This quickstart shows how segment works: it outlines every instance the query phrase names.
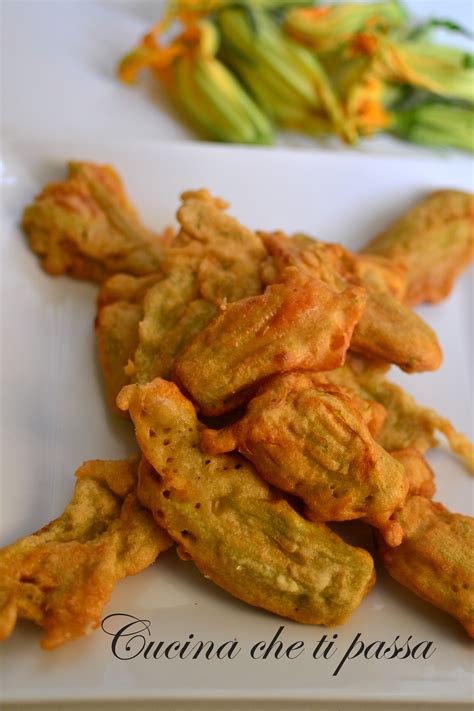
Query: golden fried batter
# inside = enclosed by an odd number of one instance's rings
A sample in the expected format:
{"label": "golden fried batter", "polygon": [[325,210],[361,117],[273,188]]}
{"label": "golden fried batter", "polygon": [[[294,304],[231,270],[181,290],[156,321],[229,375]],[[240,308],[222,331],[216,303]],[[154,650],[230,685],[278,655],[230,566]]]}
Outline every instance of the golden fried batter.
{"label": "golden fried batter", "polygon": [[351,341],[351,350],[373,359],[381,359],[395,364],[408,373],[437,370],[442,363],[442,352],[436,334],[420,317],[387,292],[378,291],[369,293],[367,307]]}
{"label": "golden fried batter", "polygon": [[239,455],[205,455],[199,448],[199,427],[194,408],[173,383],[158,379],[146,385],[129,385],[119,394],[118,405],[129,410],[136,429],[137,439],[144,455],[157,472],[144,465],[140,470],[139,498],[179,544],[178,552],[186,559],[192,558],[200,571],[233,595],[251,604],[298,621],[316,624],[337,624],[343,622],[359,604],[374,582],[373,562],[368,552],[347,545],[324,525],[308,522],[262,481],[251,464]]}
{"label": "golden fried batter", "polygon": [[323,382],[317,374],[299,372],[280,375],[266,381],[248,405],[246,416],[220,431],[204,430],[201,439],[201,447],[205,452],[216,454],[237,449],[252,462],[266,481],[291,494],[302,498],[306,505],[308,517],[314,521],[341,521],[361,518],[379,528],[392,546],[401,543],[401,527],[388,521],[392,514],[404,501],[408,490],[408,482],[403,467],[375,442],[356,402],[345,390],[332,384]]}
{"label": "golden fried batter", "polygon": [[359,376],[359,381],[367,395],[382,404],[386,411],[386,419],[376,440],[388,451],[392,451],[413,448],[423,454],[427,450],[437,444],[434,432],[439,431],[445,436],[451,449],[461,457],[470,471],[474,473],[474,448],[471,442],[461,433],[457,432],[449,421],[439,415],[432,409],[418,405],[413,397],[398,386],[388,382],[385,378],[367,371],[365,375]]}
{"label": "golden fried batter", "polygon": [[176,215],[182,229],[173,244],[176,251],[171,251],[167,257],[167,267],[169,272],[176,267],[182,267],[184,257],[188,260],[194,256],[198,257],[198,268],[197,275],[199,296],[212,303],[224,301],[232,302],[250,296],[260,294],[263,290],[260,274],[261,261],[267,257],[267,252],[259,236],[239,223],[236,219],[225,213],[226,203],[220,199],[212,197],[206,189],[194,192],[188,192],[181,195],[183,203]]}
{"label": "golden fried batter", "polygon": [[[130,413],[144,457],[126,462],[87,462],[79,468],[74,496],[62,515],[45,527],[0,551],[0,640],[10,635],[18,618],[30,619],[47,631],[42,646],[48,650],[96,628],[116,581],[145,568],[175,540],[182,559],[192,559],[201,572],[233,595],[249,603],[300,622],[332,625],[346,621],[376,580],[369,553],[348,545],[324,523],[359,518],[378,528],[377,538],[385,565],[396,580],[458,619],[474,637],[474,593],[473,521],[428,500],[435,493],[434,476],[422,454],[435,443],[435,431],[445,434],[452,449],[474,470],[473,446],[450,423],[384,379],[390,362],[409,372],[437,369],[442,357],[435,333],[408,307],[423,301],[437,302],[446,296],[473,253],[473,196],[451,190],[434,193],[372,241],[361,255],[299,235],[254,233],[225,212],[228,205],[205,190],[184,193],[178,213],[179,234],[167,229],[161,238],[145,228],[127,197],[119,177],[111,167],[73,161],[66,181],[48,185],[24,213],[23,226],[46,271],[101,282],[96,327],[99,354],[109,401],[119,413]],[[203,415],[217,416],[209,430],[199,424],[194,406],[168,378],[173,377],[190,395]],[[298,513],[300,504],[291,495],[304,500],[306,519]],[[236,407],[251,400],[241,420]]]}
{"label": "golden fried batter", "polygon": [[345,257],[344,262],[346,277],[355,283],[359,283],[367,288],[368,292],[380,291],[389,293],[399,301],[403,301],[406,292],[407,284],[407,267],[403,264],[383,256],[361,254],[354,254],[348,250],[344,250]]}
{"label": "golden fried batter", "polygon": [[[148,382],[155,377],[170,377],[175,358],[179,355],[191,339],[200,332],[210,323],[217,313],[216,306],[202,299],[195,299],[188,304],[180,317],[175,323],[170,325],[167,331],[158,343],[159,330],[158,324],[154,324],[149,342],[142,339],[135,355],[134,365],[135,369],[133,382]],[[140,333],[148,324],[146,316],[140,325]],[[152,344],[150,349],[150,340]]]}
{"label": "golden fried batter", "polygon": [[263,268],[263,276],[267,279],[281,280],[282,270],[289,265],[296,267],[300,272],[320,279],[336,291],[343,291],[349,284],[363,286],[367,292],[367,305],[354,331],[351,343],[351,349],[369,357],[394,363],[407,372],[416,372],[436,369],[441,365],[442,355],[436,335],[424,321],[401,302],[405,286],[405,270],[394,262],[353,254],[339,245],[317,241],[303,235],[297,235],[291,238],[280,232],[268,234],[262,233],[262,238],[273,259],[270,267]]}
{"label": "golden fried batter", "polygon": [[360,413],[372,437],[377,438],[383,426],[386,416],[385,408],[378,402],[370,398],[369,394],[363,389],[357,380],[357,377],[351,366],[355,358],[348,352],[345,364],[341,367],[325,373],[312,373],[310,376],[320,383],[332,384],[336,386],[350,398]]}
{"label": "golden fried batter", "polygon": [[386,291],[399,300],[403,299],[406,289],[407,269],[404,265],[382,256],[354,254],[338,244],[322,242],[302,233],[297,233],[291,237],[280,231],[270,233],[258,232],[269,253],[269,257],[262,265],[262,276],[265,283],[269,284],[277,282],[283,269],[289,266],[294,266],[310,275],[316,276],[336,290],[344,289],[348,282],[364,286],[370,291]]}
{"label": "golden fried batter", "polygon": [[384,256],[405,263],[408,268],[408,284],[404,301],[409,305],[415,305],[422,302],[436,303],[447,297],[451,291],[455,281],[474,257],[474,195],[459,191],[444,190],[432,193],[399,218],[383,232],[373,239],[364,249],[365,253]]}
{"label": "golden fried batter", "polygon": [[250,388],[263,379],[273,374],[299,369],[319,371],[329,370],[342,364],[354,329],[365,305],[364,291],[356,287],[349,288],[341,293],[335,293],[320,281],[297,273],[295,269],[289,268],[285,274],[285,283],[268,286],[263,295],[245,299],[227,306],[211,324],[197,336],[176,361],[175,376],[191,395],[204,415],[216,415],[229,411],[251,396]]}
{"label": "golden fried batter", "polygon": [[432,498],[435,492],[435,486],[434,475],[432,470],[423,456],[419,451],[413,448],[407,448],[407,449],[390,452],[391,456],[398,460],[404,467],[408,479],[409,487],[408,496],[418,495],[427,498]]}
{"label": "golden fried batter", "polygon": [[163,278],[162,272],[158,272],[140,277],[127,274],[116,274],[109,278],[101,284],[97,299],[97,303],[98,309],[110,304],[122,301],[133,304],[142,304],[146,292],[155,284]]}
{"label": "golden fried batter", "polygon": [[202,299],[194,298],[196,294],[196,284],[194,276],[186,271],[175,270],[149,290],[144,298],[143,316],[138,329],[138,345],[129,371],[132,375],[132,380],[136,382],[148,382],[158,376],[169,377],[175,357],[181,352],[190,339],[208,325],[217,312],[216,306]]}
{"label": "golden fried batter", "polygon": [[[369,400],[358,396],[356,392],[342,388],[355,404],[368,428],[369,431],[372,437],[377,438],[383,426],[386,416],[385,408],[374,400]],[[327,382],[331,382],[329,378]]]}
{"label": "golden fried batter", "polygon": [[43,269],[51,275],[60,275],[66,273],[78,278],[101,282],[110,275],[119,272],[141,275],[157,271],[160,266],[164,246],[159,236],[152,233],[142,225],[134,208],[127,198],[123,185],[117,173],[109,166],[83,162],[69,162],[69,177],[63,181],[47,185],[33,203],[24,210],[22,225],[29,238],[32,250],[40,256]]}
{"label": "golden fried batter", "polygon": [[109,398],[114,401],[121,387],[131,380],[135,382],[148,382],[157,376],[169,377],[175,359],[192,337],[208,325],[217,313],[217,304],[260,293],[262,289],[259,273],[259,265],[266,253],[260,238],[223,212],[225,204],[205,191],[183,194],[183,204],[177,214],[182,226],[180,233],[162,255],[161,272],[141,277],[118,274],[107,280],[102,287],[98,300],[100,311],[96,322],[100,361],[104,372]]}
{"label": "golden fried batter", "polygon": [[44,649],[52,649],[68,641],[90,632],[99,625],[103,608],[110,596],[116,581],[128,575],[136,574],[151,564],[161,552],[172,544],[168,536],[136,499],[137,458],[127,461],[90,461],[83,464],[75,474],[78,478],[72,499],[62,515],[36,533],[18,540],[0,551],[0,639],[4,639],[12,633],[18,617],[28,619],[45,629],[48,634],[41,644]]}
{"label": "golden fried batter", "polygon": [[97,301],[98,305],[98,311],[95,324],[99,361],[105,382],[107,400],[112,410],[118,414],[125,415],[116,407],[116,397],[123,386],[130,382],[130,378],[125,369],[127,365],[133,358],[138,345],[138,330],[139,324],[143,317],[143,300],[148,289],[163,278],[161,274],[156,273],[142,277],[120,274],[115,275],[104,282],[100,290]]}
{"label": "golden fried batter", "polygon": [[379,548],[385,566],[393,578],[420,597],[456,618],[466,629],[469,635],[474,637],[474,519],[464,515],[450,513],[442,504],[433,502],[421,496],[414,496],[408,500],[406,504],[394,517],[402,526],[404,533],[403,543],[398,548],[388,548],[380,537]]}
{"label": "golden fried batter", "polygon": [[156,377],[169,377],[175,359],[191,339],[210,323],[217,312],[217,305],[260,293],[262,289],[259,273],[261,260],[266,256],[266,251],[259,237],[223,212],[226,204],[218,198],[214,198],[206,191],[185,193],[182,197],[183,203],[177,214],[181,229],[178,235],[164,255],[162,262],[163,279],[147,291],[143,304],[143,317],[139,325],[138,344],[130,365],[127,369],[134,382],[148,382]]}
{"label": "golden fried batter", "polygon": [[143,307],[139,304],[128,303],[122,300],[105,306],[99,310],[95,324],[99,362],[104,378],[107,400],[111,409],[119,414],[124,414],[116,407],[116,398],[122,387],[130,382],[130,377],[125,371],[127,364],[133,357],[138,344],[138,327],[143,315]]}
{"label": "golden fried batter", "polygon": [[375,400],[366,389],[362,386],[361,381],[366,372],[371,373],[370,377],[381,377],[390,368],[389,364],[369,360],[348,351],[345,363],[341,367],[325,373],[324,377],[330,382],[346,390],[352,399],[355,400],[373,437],[377,439],[384,425],[387,414],[384,406]]}
{"label": "golden fried batter", "polygon": [[372,399],[384,407],[385,418],[380,421],[381,427],[375,437],[380,445],[389,452],[400,450],[414,449],[422,454],[438,444],[434,433],[438,430],[445,436],[450,447],[464,462],[470,471],[474,473],[474,447],[464,435],[456,431],[450,422],[431,409],[418,405],[414,398],[398,386],[386,380],[384,365],[357,358],[349,354],[344,366],[324,374],[331,382],[351,390],[362,398]]}

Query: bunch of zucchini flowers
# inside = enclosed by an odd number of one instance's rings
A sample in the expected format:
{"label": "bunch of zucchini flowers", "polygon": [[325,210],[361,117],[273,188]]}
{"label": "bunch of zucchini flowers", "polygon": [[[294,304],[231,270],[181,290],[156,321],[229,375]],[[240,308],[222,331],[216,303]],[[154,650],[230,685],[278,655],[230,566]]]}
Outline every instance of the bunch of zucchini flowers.
{"label": "bunch of zucchini flowers", "polygon": [[319,137],[335,134],[348,144],[355,144],[359,138],[385,131],[406,140],[431,146],[448,146],[474,152],[474,55],[463,50],[434,43],[432,36],[438,27],[465,34],[469,34],[454,22],[434,19],[415,27],[398,0],[370,3],[341,3],[315,6],[301,1],[246,0],[177,0],[168,4],[164,16],[145,36],[139,46],[124,57],[119,66],[119,77],[131,84],[142,69],[150,68],[205,138],[219,141],[252,144],[271,144],[275,126]]}

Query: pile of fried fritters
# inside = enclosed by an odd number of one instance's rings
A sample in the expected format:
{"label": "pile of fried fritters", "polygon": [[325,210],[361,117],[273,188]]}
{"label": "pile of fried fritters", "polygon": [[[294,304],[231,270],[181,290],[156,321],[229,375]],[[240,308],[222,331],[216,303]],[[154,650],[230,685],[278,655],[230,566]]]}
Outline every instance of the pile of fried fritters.
{"label": "pile of fried fritters", "polygon": [[127,197],[120,179],[110,166],[71,162],[68,179],[47,186],[23,214],[23,228],[48,274],[66,274],[100,283],[96,329],[99,356],[111,408],[132,420],[141,454],[121,462],[88,461],[79,468],[73,499],[61,516],[44,528],[0,551],[0,639],[9,636],[19,616],[34,621],[48,632],[41,645],[48,650],[96,628],[116,580],[144,569],[175,541],[180,558],[193,561],[204,575],[238,598],[272,612],[305,623],[335,625],[346,620],[375,583],[374,562],[368,551],[349,545],[326,524],[359,519],[374,528],[380,557],[392,576],[416,594],[454,616],[474,636],[474,520],[432,501],[435,480],[423,454],[436,444],[435,432],[444,433],[452,449],[472,468],[473,446],[443,418],[385,379],[391,363],[410,373],[438,369],[443,358],[435,333],[410,307],[444,299],[473,255],[473,196],[457,191],[434,192],[370,242],[359,255],[301,234],[255,233],[226,213],[227,204],[204,190],[184,193],[177,217],[180,228],[155,234],[144,227]]}

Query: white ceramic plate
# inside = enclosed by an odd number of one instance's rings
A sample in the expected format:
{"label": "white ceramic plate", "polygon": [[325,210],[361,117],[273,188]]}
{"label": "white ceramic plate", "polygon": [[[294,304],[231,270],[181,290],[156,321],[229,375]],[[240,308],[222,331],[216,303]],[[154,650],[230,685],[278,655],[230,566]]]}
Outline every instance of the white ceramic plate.
{"label": "white ceramic plate", "polygon": [[[107,413],[95,355],[93,329],[96,287],[66,278],[53,279],[42,272],[17,225],[23,208],[46,181],[62,177],[66,158],[112,162],[119,170],[146,223],[157,228],[172,222],[181,190],[205,186],[232,202],[232,212],[252,228],[302,230],[355,249],[428,190],[445,187],[472,188],[470,162],[457,160],[415,160],[192,145],[81,145],[76,141],[69,144],[13,145],[5,147],[3,158],[3,204],[1,230],[2,301],[2,545],[34,530],[60,512],[71,494],[74,470],[86,458],[121,458],[135,449],[129,425]],[[5,701],[109,699],[225,698],[442,701],[454,703],[471,700],[470,645],[460,625],[412,595],[379,571],[378,584],[345,626],[332,630],[296,624],[242,604],[203,578],[190,563],[183,563],[172,550],[147,571],[118,585],[104,614],[123,613],[151,621],[150,641],[211,640],[218,644],[236,639],[242,651],[233,659],[117,659],[111,654],[111,637],[100,631],[48,654],[39,650],[40,632],[24,622],[1,648],[1,684]],[[424,317],[437,329],[446,357],[440,372],[409,377],[394,371],[393,377],[426,404],[439,409],[467,434],[472,418],[469,371],[472,356],[469,334],[470,321],[469,276],[463,276],[450,298],[437,307],[421,309]],[[442,446],[428,457],[437,474],[438,497],[453,510],[469,513],[473,485],[461,466]],[[337,676],[333,673],[356,635],[366,644],[379,640],[391,645],[397,634],[401,643],[431,641],[436,650],[429,659],[366,659],[361,655],[345,663]],[[282,624],[285,645],[302,640],[305,650],[296,659],[251,659],[249,649],[260,640],[270,641]],[[331,659],[313,659],[311,652],[324,633],[330,641],[337,634],[337,650]]]}

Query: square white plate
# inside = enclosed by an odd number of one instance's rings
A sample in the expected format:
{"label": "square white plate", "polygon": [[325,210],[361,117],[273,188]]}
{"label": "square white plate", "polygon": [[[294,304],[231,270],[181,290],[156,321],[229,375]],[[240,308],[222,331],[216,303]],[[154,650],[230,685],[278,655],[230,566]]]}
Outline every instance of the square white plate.
{"label": "square white plate", "polygon": [[[232,202],[231,212],[251,228],[301,230],[355,249],[430,189],[449,187],[472,189],[471,162],[458,159],[401,159],[197,145],[127,144],[85,146],[73,141],[67,144],[9,144],[3,154],[3,206],[1,220],[2,311],[2,489],[1,544],[37,529],[59,513],[71,495],[74,470],[87,458],[120,458],[135,450],[129,424],[107,413],[96,359],[93,329],[96,287],[66,278],[53,279],[42,272],[18,226],[22,210],[45,182],[62,177],[67,158],[113,163],[123,177],[127,188],[147,224],[158,229],[172,222],[180,191],[205,186]],[[151,621],[149,641],[212,640],[217,644],[236,639],[242,651],[233,659],[117,659],[111,652],[112,637],[101,631],[49,653],[39,650],[40,631],[22,622],[0,651],[3,700],[29,701],[103,699],[231,699],[386,700],[468,702],[472,695],[470,644],[461,627],[447,616],[421,601],[379,571],[377,585],[346,625],[333,630],[299,625],[242,604],[203,578],[190,563],[182,563],[171,550],[146,572],[118,584],[104,614],[123,613]],[[437,331],[446,356],[440,372],[409,377],[393,371],[392,378],[406,386],[422,403],[437,408],[467,435],[472,421],[470,280],[465,274],[450,298],[435,308],[422,308],[422,314]],[[438,495],[452,510],[471,513],[472,483],[460,464],[442,446],[428,457],[437,474]],[[397,634],[402,645],[411,634],[411,645],[429,640],[436,649],[429,659],[366,659],[361,655],[346,662],[337,676],[333,673],[358,632],[365,645],[378,640],[391,645]],[[304,641],[304,652],[295,659],[252,659],[248,651],[261,639],[269,642],[282,624],[284,644]],[[312,649],[324,633],[330,641],[337,634],[337,650],[331,659],[312,659]]]}

